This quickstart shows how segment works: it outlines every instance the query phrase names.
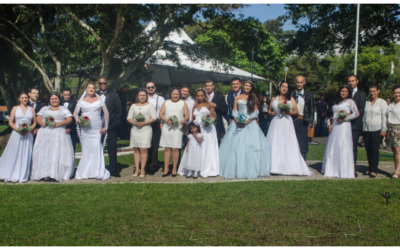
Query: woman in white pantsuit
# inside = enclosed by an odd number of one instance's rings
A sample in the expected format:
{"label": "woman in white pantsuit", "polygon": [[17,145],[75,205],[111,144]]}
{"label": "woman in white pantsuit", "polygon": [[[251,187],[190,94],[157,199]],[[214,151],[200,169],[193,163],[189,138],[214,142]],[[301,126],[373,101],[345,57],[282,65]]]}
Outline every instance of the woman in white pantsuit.
{"label": "woman in white pantsuit", "polygon": [[[173,168],[172,173],[172,177],[176,177],[177,171],[177,165],[179,158],[179,150],[182,146],[182,139],[183,133],[182,128],[182,124],[189,120],[189,115],[188,108],[185,102],[181,98],[181,93],[179,88],[173,87],[171,91],[171,100],[166,101],[161,108],[159,115],[160,119],[164,122],[162,129],[162,133],[160,141],[160,146],[165,147],[164,164],[164,172],[163,177],[169,176],[169,164],[172,151]],[[177,124],[173,125],[169,118],[175,116],[179,122]]]}
{"label": "woman in white pantsuit", "polygon": [[[152,134],[152,129],[151,124],[156,121],[157,117],[155,107],[148,102],[148,98],[147,93],[145,89],[139,89],[138,93],[136,97],[136,103],[131,106],[128,113],[127,120],[132,125],[130,141],[130,146],[135,148],[134,149],[135,171],[133,175],[135,177],[139,175],[139,168],[140,170],[140,177],[145,177],[145,167],[148,157],[148,150],[151,146]],[[140,122],[135,119],[137,115],[141,114],[145,117],[145,122]]]}

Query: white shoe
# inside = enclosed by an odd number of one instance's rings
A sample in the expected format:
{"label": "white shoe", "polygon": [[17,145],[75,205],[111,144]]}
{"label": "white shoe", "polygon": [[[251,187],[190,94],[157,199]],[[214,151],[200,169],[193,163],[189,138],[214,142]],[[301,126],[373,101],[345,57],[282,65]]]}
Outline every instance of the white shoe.
{"label": "white shoe", "polygon": [[191,178],[192,176],[191,172],[190,174],[189,172],[186,176],[186,178]]}

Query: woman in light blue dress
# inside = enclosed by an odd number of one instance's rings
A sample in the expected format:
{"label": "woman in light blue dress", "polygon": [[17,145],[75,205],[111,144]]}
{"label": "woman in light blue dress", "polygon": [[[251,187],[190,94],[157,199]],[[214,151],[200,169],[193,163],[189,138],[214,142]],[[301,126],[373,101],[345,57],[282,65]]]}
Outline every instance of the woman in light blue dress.
{"label": "woman in light blue dress", "polygon": [[[259,102],[253,83],[249,80],[244,83],[244,93],[236,97],[234,103],[233,116],[234,122],[230,123],[228,130],[224,137],[219,149],[220,176],[227,178],[240,178],[255,179],[261,176],[270,176],[271,161],[270,152],[270,148],[262,131],[257,124],[256,120],[259,114],[258,106]],[[238,123],[239,116],[246,119],[245,125]]]}

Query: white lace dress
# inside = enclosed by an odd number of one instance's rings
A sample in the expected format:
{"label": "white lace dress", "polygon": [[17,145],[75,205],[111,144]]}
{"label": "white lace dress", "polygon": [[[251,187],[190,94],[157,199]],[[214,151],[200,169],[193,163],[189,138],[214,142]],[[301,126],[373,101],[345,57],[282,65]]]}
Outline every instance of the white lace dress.
{"label": "white lace dress", "polygon": [[[333,105],[332,108],[334,121],[332,125],[332,131],[329,135],[325,150],[322,170],[322,174],[327,177],[348,178],[354,178],[354,165],[353,146],[351,126],[350,121],[358,117],[359,113],[356,103],[352,99],[348,99],[337,105]],[[350,114],[345,120],[345,122],[341,123],[337,122],[338,117],[337,112],[343,110]],[[328,119],[328,127],[330,124],[330,119]]]}
{"label": "white lace dress", "polygon": [[[109,116],[108,111],[104,102],[101,99],[93,103],[89,103],[82,100],[79,101],[74,112],[74,116],[77,122],[79,118],[78,113],[80,109],[82,112],[81,116],[88,116],[91,121],[91,125],[87,127],[78,127],[78,135],[79,133],[82,149],[82,156],[76,172],[75,179],[82,179],[93,178],[105,180],[110,178],[110,172],[105,168],[104,155],[104,146],[101,140],[102,135],[101,135],[100,131],[103,127],[104,121],[108,128]],[[102,117],[102,112],[103,110],[104,120]]]}
{"label": "white lace dress", "polygon": [[[41,127],[38,131],[34,146],[32,160],[32,170],[31,179],[38,180],[49,177],[58,181],[68,180],[73,176],[75,168],[75,161],[74,152],[70,135],[66,133],[66,126],[54,128],[46,127]],[[40,110],[37,115],[42,116],[44,122],[46,116],[50,115],[54,118],[56,122],[62,122],[68,117],[72,117],[71,112],[63,106],[59,106],[59,110],[50,110],[49,107],[45,107]]]}
{"label": "white lace dress", "polygon": [[[215,125],[212,124],[206,127],[205,127],[203,122],[201,120],[203,116],[207,115],[211,115],[211,112],[205,107],[203,107],[199,110],[195,108],[193,112],[196,121],[198,121],[200,125],[201,133],[203,136],[203,141],[201,145],[201,149],[202,153],[201,157],[202,161],[202,167],[199,175],[205,178],[219,175],[219,153],[217,135]],[[187,174],[183,169],[179,168],[178,174],[183,175]]]}
{"label": "white lace dress", "polygon": [[[292,175],[305,175],[310,176],[314,174],[308,167],[301,154],[299,144],[296,135],[292,118],[290,115],[285,115],[281,116],[280,110],[278,107],[278,98],[277,96],[272,104],[272,108],[277,114],[272,120],[266,137],[268,142],[271,147],[271,174]],[[291,101],[286,102],[292,107]]]}
{"label": "white lace dress", "polygon": [[[24,136],[13,130],[10,137],[7,145],[0,159],[0,178],[6,182],[25,182],[28,180],[31,163],[32,150],[33,144],[33,137],[31,132]],[[18,105],[15,115],[15,120],[17,128],[21,122],[25,122],[32,123],[33,113],[29,107],[25,115],[22,110]]]}
{"label": "white lace dress", "polygon": [[203,165],[202,150],[201,144],[202,144],[204,140],[203,138],[204,138],[203,134],[200,133],[196,135],[203,140],[200,144],[196,139],[193,134],[189,134],[188,137],[189,141],[188,144],[188,148],[185,148],[179,168],[178,174],[183,175],[189,173],[186,171],[201,171]]}

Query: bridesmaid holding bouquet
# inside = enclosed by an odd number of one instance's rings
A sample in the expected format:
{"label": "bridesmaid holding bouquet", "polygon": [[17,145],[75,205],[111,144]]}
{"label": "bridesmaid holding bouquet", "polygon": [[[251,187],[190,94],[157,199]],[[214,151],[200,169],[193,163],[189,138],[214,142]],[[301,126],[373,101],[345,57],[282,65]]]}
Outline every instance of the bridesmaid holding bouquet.
{"label": "bridesmaid holding bouquet", "polygon": [[179,88],[173,87],[171,91],[171,99],[166,101],[162,106],[159,115],[160,119],[164,122],[162,129],[162,133],[160,141],[160,146],[165,147],[164,168],[164,172],[163,177],[169,176],[169,164],[172,153],[173,164],[172,177],[176,177],[177,173],[177,165],[179,158],[179,150],[182,146],[182,136],[183,138],[182,124],[189,120],[189,113],[187,104],[181,99],[181,93]]}
{"label": "bridesmaid holding bouquet", "polygon": [[157,118],[156,110],[153,105],[148,102],[148,97],[146,89],[139,89],[136,98],[136,103],[131,106],[128,113],[127,120],[132,125],[130,141],[130,146],[135,148],[134,149],[135,171],[133,175],[135,177],[139,175],[139,169],[140,171],[140,177],[145,177],[145,167],[148,157],[148,150],[151,146],[152,134],[152,129],[151,124],[155,122]]}
{"label": "bridesmaid holding bouquet", "polygon": [[[18,106],[12,108],[8,125],[13,129],[7,145],[0,159],[0,179],[4,180],[4,182],[25,182],[28,180],[31,163],[33,141],[33,137],[31,132],[36,126],[36,122],[34,118],[36,115],[34,109],[28,106],[28,95],[24,92],[20,92],[18,100]],[[15,125],[13,124],[15,119]]]}

